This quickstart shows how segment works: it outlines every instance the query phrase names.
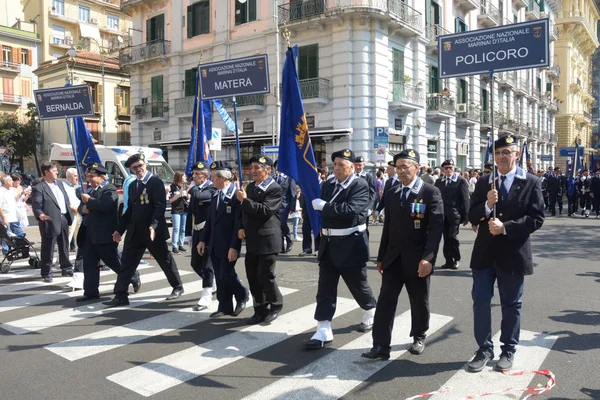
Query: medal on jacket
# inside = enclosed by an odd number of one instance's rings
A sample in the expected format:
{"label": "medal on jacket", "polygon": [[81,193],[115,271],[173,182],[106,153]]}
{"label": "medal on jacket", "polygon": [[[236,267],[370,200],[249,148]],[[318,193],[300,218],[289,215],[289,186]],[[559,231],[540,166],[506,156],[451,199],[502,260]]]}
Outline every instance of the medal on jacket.
{"label": "medal on jacket", "polygon": [[140,196],[141,205],[142,204],[149,204],[149,200],[147,192],[147,188],[145,188]]}
{"label": "medal on jacket", "polygon": [[421,221],[417,219],[415,220],[414,221],[414,229],[420,229],[420,227]]}

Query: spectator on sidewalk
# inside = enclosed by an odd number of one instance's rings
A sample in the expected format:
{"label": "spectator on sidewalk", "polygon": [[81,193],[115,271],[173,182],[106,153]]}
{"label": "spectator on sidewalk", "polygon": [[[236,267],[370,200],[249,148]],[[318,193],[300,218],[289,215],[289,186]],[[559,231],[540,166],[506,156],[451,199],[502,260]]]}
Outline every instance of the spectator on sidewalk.
{"label": "spectator on sidewalk", "polygon": [[29,226],[29,222],[27,213],[29,208],[26,203],[27,200],[31,194],[31,187],[25,188],[21,187],[22,180],[21,175],[17,174],[12,174],[11,177],[13,181],[13,184],[11,189],[15,195],[17,206],[17,218],[20,226],[22,230]]}
{"label": "spectator on sidewalk", "polygon": [[70,207],[76,216],[69,227],[68,240],[69,247],[71,252],[75,252],[76,248],[75,238],[79,229],[81,222],[81,215],[77,211],[78,208],[81,201],[79,199],[76,195],[76,189],[80,186],[78,172],[76,168],[69,168],[66,172],[66,179],[64,187],[69,199]]}
{"label": "spectator on sidewalk", "polygon": [[[10,175],[5,175],[0,178],[0,217],[2,218],[2,222],[7,228],[9,233],[11,233],[17,236],[24,237],[25,233],[20,226],[17,215],[17,205],[16,198],[21,196],[19,192],[16,196],[13,190],[12,191],[13,182]],[[3,240],[2,245],[2,250],[3,254],[8,254],[8,246]]]}

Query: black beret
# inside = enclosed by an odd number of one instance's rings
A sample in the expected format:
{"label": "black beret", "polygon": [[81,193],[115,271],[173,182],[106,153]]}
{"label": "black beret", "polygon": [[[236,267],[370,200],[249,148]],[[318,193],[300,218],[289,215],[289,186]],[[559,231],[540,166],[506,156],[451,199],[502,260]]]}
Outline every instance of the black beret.
{"label": "black beret", "polygon": [[447,160],[445,160],[441,165],[442,167],[449,166],[453,166],[455,165],[453,160],[449,159]]}
{"label": "black beret", "polygon": [[199,171],[208,171],[209,169],[209,167],[207,163],[203,162],[199,162],[193,165],[195,166],[192,167],[192,171],[196,170]]}
{"label": "black beret", "polygon": [[516,137],[512,135],[506,135],[501,137],[495,141],[495,148],[502,148],[512,146],[516,146],[518,145],[518,141]]}
{"label": "black beret", "polygon": [[398,159],[406,159],[414,161],[419,164],[420,158],[419,154],[416,150],[412,149],[406,149],[395,155],[393,160],[395,165]]}
{"label": "black beret", "polygon": [[347,160],[351,162],[355,162],[355,157],[353,151],[349,149],[345,149],[332,153],[332,154],[331,158],[333,162],[337,158],[341,158]]}
{"label": "black beret", "polygon": [[262,165],[265,166],[273,167],[273,162],[271,158],[267,156],[263,155],[256,155],[250,158],[250,163],[257,163]]}
{"label": "black beret", "polygon": [[323,168],[319,167],[317,167],[317,171],[318,173],[322,173],[323,172]]}
{"label": "black beret", "polygon": [[277,167],[278,163],[278,160],[276,160],[273,162],[273,166],[276,167]]}
{"label": "black beret", "polygon": [[232,169],[230,163],[226,161],[214,161],[210,166],[211,171],[232,171]]}
{"label": "black beret", "polygon": [[91,163],[93,164],[88,164],[86,169],[86,173],[94,173],[99,175],[103,175],[107,173],[107,170],[101,165],[103,164],[95,163]]}
{"label": "black beret", "polygon": [[388,161],[387,165],[393,167],[395,167],[395,164],[393,160],[389,161]]}
{"label": "black beret", "polygon": [[584,168],[581,170],[581,173],[588,172],[588,169]]}
{"label": "black beret", "polygon": [[492,169],[493,165],[494,164],[488,163],[487,162],[484,166],[484,169]]}
{"label": "black beret", "polygon": [[560,169],[557,165],[555,168],[554,166],[554,171],[556,171],[560,170]]}
{"label": "black beret", "polygon": [[134,163],[138,162],[139,161],[144,161],[145,163],[145,155],[142,153],[138,153],[129,157],[125,163],[125,167],[128,168]]}
{"label": "black beret", "polygon": [[361,163],[365,162],[364,157],[360,156],[356,156],[354,162],[357,163]]}

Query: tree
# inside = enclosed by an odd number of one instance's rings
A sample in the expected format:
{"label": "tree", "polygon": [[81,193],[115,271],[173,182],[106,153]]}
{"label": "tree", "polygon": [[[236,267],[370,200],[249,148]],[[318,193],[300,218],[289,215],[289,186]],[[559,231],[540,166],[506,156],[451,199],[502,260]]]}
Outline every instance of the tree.
{"label": "tree", "polygon": [[40,172],[39,159],[38,160],[37,147],[40,136],[40,124],[37,111],[35,104],[30,102],[27,106],[29,110],[25,113],[28,118],[27,122],[21,123],[15,115],[3,114],[0,115],[0,142],[8,148],[10,163],[13,164],[16,159],[27,158],[33,156],[35,161],[37,171]]}

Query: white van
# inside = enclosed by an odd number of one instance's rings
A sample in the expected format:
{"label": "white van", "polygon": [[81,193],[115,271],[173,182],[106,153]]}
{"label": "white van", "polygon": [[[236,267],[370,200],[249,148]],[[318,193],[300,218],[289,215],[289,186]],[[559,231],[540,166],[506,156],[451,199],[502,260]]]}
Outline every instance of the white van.
{"label": "white van", "polygon": [[[126,161],[131,155],[139,153],[144,153],[147,164],[147,169],[164,182],[167,194],[174,176],[174,172],[162,156],[163,152],[158,148],[127,146],[108,146],[96,145],[95,147],[104,165],[108,172],[109,182],[116,186],[119,196],[119,215],[121,215],[123,208],[123,191],[122,186],[125,178],[132,174],[124,165]],[[60,166],[59,171],[59,179],[66,179],[66,170],[71,167],[75,167],[75,161],[71,144],[63,144],[51,143],[50,161],[57,163]],[[170,220],[171,208],[170,203],[167,202],[166,220]],[[81,173],[86,173],[83,169]]]}

